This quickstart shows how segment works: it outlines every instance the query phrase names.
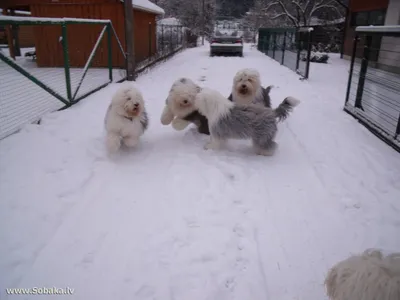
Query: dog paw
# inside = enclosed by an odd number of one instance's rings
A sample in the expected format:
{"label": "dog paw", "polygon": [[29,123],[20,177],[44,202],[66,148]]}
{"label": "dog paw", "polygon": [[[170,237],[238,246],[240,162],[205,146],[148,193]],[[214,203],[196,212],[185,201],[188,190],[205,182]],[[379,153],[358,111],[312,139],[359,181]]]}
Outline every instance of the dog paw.
{"label": "dog paw", "polygon": [[137,146],[138,142],[139,144],[139,139],[130,137],[128,138],[124,138],[123,143],[124,141],[124,144],[128,147],[133,147]]}
{"label": "dog paw", "polygon": [[176,118],[172,121],[172,126],[175,130],[180,131],[185,129],[185,128],[191,123],[187,121],[182,119]]}
{"label": "dog paw", "polygon": [[164,125],[168,125],[173,121],[174,117],[174,115],[167,105],[165,105],[165,106],[162,113],[161,118],[161,123]]}
{"label": "dog paw", "polygon": [[106,144],[107,150],[109,154],[113,154],[117,152],[119,149],[121,145],[121,141],[119,136],[112,135],[108,135],[107,137]]}
{"label": "dog paw", "polygon": [[270,147],[266,149],[262,149],[258,148],[256,149],[256,153],[257,155],[268,156],[273,156],[277,150],[278,144],[275,142],[274,141]]}
{"label": "dog paw", "polygon": [[218,150],[220,147],[220,145],[214,142],[210,141],[211,142],[206,143],[204,147],[205,150]]}

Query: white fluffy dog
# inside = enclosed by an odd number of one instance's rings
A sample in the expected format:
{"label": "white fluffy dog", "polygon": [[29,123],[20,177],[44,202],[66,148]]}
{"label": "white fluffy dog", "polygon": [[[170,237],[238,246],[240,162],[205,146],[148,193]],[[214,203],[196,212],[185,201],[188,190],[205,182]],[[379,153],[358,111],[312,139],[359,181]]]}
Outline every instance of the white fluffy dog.
{"label": "white fluffy dog", "polygon": [[246,68],[238,71],[235,75],[233,79],[233,84],[231,94],[228,99],[236,103],[241,104],[251,104],[251,103],[263,105],[267,107],[271,107],[271,100],[269,94],[270,91],[273,86],[270,86],[264,89],[261,85],[260,73],[255,69],[250,68]]}
{"label": "white fluffy dog", "polygon": [[325,283],[328,295],[331,300],[400,300],[400,253],[395,253],[384,256],[380,250],[372,250],[370,249],[359,255],[354,255],[338,263],[333,267],[329,271],[326,278]]}
{"label": "white fluffy dog", "polygon": [[217,91],[204,88],[196,96],[195,101],[195,105],[199,112],[208,118],[210,134],[210,141],[205,147],[205,149],[218,149],[228,139],[251,139],[254,147],[257,154],[266,156],[273,155],[277,145],[274,141],[277,130],[277,121],[287,118],[293,107],[299,104],[299,100],[292,97],[288,97],[275,109],[268,108],[263,106],[252,104],[247,105],[237,104],[230,101]]}
{"label": "white fluffy dog", "polygon": [[143,97],[140,91],[129,83],[124,83],[116,92],[113,97],[106,113],[105,120],[105,128],[107,133],[106,142],[107,149],[111,155],[120,149],[122,143],[128,147],[134,147],[138,144],[140,136],[142,136],[148,126],[148,119],[144,103]]}
{"label": "white fluffy dog", "polygon": [[179,131],[184,129],[192,123],[196,125],[200,133],[209,134],[208,129],[208,123],[206,118],[200,114],[198,112],[194,105],[194,101],[196,94],[202,89],[190,79],[184,77],[176,80],[172,85],[161,116],[161,122],[163,125],[167,125],[171,124],[174,129]]}

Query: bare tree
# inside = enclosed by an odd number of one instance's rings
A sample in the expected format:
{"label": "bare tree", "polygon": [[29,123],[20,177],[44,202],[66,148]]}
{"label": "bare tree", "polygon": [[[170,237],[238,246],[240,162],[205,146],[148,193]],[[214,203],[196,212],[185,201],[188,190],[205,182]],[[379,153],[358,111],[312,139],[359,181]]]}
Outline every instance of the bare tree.
{"label": "bare tree", "polygon": [[336,0],[265,0],[265,6],[263,11],[272,13],[274,15],[271,19],[285,19],[291,22],[295,27],[304,26],[309,26],[311,23],[312,17],[317,17],[322,14],[329,15],[338,18],[342,17],[344,14],[343,8],[338,4]]}
{"label": "bare tree", "polygon": [[[183,26],[190,28],[194,34],[200,34],[203,28],[203,0],[157,0],[158,4],[165,10],[165,17],[174,17],[180,20]],[[204,0],[204,15],[205,31],[206,35],[209,35],[213,29],[216,12],[216,0]]]}
{"label": "bare tree", "polygon": [[257,31],[258,33],[259,28],[264,27],[270,27],[287,26],[291,24],[285,18],[276,18],[277,13],[272,9],[266,9],[267,5],[265,0],[255,0],[253,6],[246,14],[244,20],[246,27],[250,28],[252,32],[254,42],[255,42]]}

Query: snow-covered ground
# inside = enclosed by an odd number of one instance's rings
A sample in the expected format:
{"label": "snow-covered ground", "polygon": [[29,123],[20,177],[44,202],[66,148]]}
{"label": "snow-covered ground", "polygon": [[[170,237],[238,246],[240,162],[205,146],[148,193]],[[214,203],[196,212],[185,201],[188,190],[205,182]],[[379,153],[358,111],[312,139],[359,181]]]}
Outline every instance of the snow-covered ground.
{"label": "snow-covered ground", "polygon": [[[342,110],[347,80],[348,62],[332,57],[327,64],[312,64],[309,81],[300,81],[298,75],[256,50],[245,47],[245,57],[209,57],[208,45],[184,51],[138,78],[137,85],[144,94],[151,123],[137,150],[123,153],[115,160],[107,159],[103,142],[103,122],[105,111],[118,84],[111,85],[67,110],[50,114],[42,120],[41,125],[29,125],[20,132],[0,141],[0,299],[21,299],[17,296],[7,296],[4,289],[41,287],[74,288],[73,300],[97,299],[222,300],[245,299],[260,300],[325,299],[323,281],[328,268],[340,259],[369,247],[378,247],[388,250],[400,250],[400,155],[378,139]],[[228,97],[234,73],[242,67],[255,67],[261,72],[263,85],[275,85],[270,94],[275,107],[288,95],[297,96],[302,102],[279,128],[277,140],[280,146],[274,157],[253,156],[249,141],[232,141],[228,149],[215,152],[202,150],[208,137],[198,135],[192,128],[180,133],[161,125],[159,119],[168,92],[173,81],[180,76],[188,76],[202,85],[217,89]],[[31,296],[24,299],[49,299],[48,296]]]}

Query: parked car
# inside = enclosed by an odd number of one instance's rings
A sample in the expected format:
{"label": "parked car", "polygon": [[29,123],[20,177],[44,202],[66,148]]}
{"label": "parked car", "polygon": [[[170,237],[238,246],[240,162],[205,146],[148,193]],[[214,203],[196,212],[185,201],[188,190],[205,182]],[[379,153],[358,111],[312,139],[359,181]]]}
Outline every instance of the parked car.
{"label": "parked car", "polygon": [[221,54],[235,54],[243,57],[243,41],[242,37],[235,32],[229,35],[227,34],[221,34],[220,32],[216,31],[212,37],[210,44],[210,56]]}

